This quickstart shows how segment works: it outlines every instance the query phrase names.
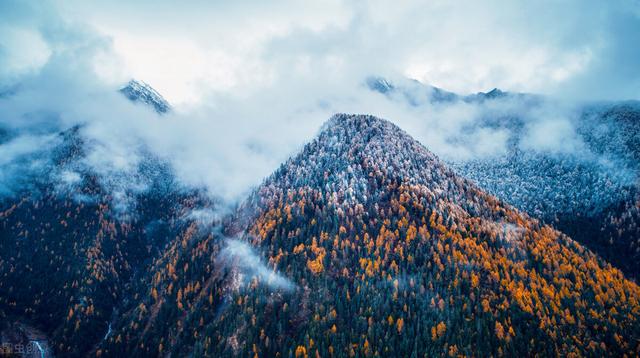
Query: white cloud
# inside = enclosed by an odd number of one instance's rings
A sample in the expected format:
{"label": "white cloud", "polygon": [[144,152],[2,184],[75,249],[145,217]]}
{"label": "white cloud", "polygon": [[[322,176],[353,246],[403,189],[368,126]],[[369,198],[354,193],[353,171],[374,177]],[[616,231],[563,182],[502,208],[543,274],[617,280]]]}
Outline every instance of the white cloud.
{"label": "white cloud", "polygon": [[[588,82],[595,87],[595,79],[606,81],[616,69],[614,56],[622,49],[634,46],[640,26],[637,2],[626,1],[616,2],[582,1],[515,3],[500,1],[405,1],[400,4],[383,1],[357,2],[335,0],[318,4],[284,0],[274,2],[244,1],[225,3],[196,1],[178,6],[169,1],[109,2],[66,1],[59,7],[64,17],[89,23],[106,36],[113,38],[115,49],[129,73],[154,85],[172,101],[178,104],[202,100],[203,90],[240,91],[271,81],[277,81],[283,65],[304,68],[309,57],[331,59],[339,67],[367,69],[381,75],[402,74],[454,91],[466,93],[498,87],[508,90],[555,94],[564,94],[569,87],[574,97],[638,96],[638,72],[627,87],[606,86],[608,93],[572,84]],[[623,59],[638,64],[637,57]]]}
{"label": "white cloud", "polygon": [[3,65],[0,69],[0,77],[5,80],[18,77],[30,72],[35,71],[42,67],[47,61],[51,54],[51,50],[40,34],[39,32],[30,29],[8,28],[5,26],[0,26],[0,56]]}
{"label": "white cloud", "polygon": [[[53,132],[79,124],[90,143],[86,164],[118,185],[141,186],[134,178],[142,147],[170,162],[183,185],[202,186],[231,202],[241,197],[316,134],[322,123],[336,112],[367,113],[391,119],[437,154],[450,160],[503,154],[507,139],[505,131],[485,129],[465,131],[479,115],[517,111],[523,103],[505,101],[499,104],[413,107],[398,99],[388,99],[361,86],[366,76],[373,74],[396,77],[408,74],[444,88],[470,92],[498,87],[513,90],[556,93],[579,98],[604,93],[608,96],[628,96],[638,83],[637,60],[627,35],[639,30],[637,13],[625,16],[619,25],[611,18],[630,5],[606,5],[600,2],[568,2],[521,5],[491,1],[484,4],[410,1],[391,6],[386,2],[333,2],[311,5],[295,1],[214,3],[201,1],[178,6],[169,1],[29,3],[7,1],[0,6],[0,20],[11,35],[3,40],[14,45],[9,53],[0,53],[0,68],[10,68],[15,59],[35,51],[45,55],[22,69],[11,69],[11,82],[0,76],[1,87],[20,83],[17,94],[0,100],[0,126],[28,134]],[[179,105],[174,112],[161,118],[142,106],[134,106],[114,90],[131,75],[147,82]],[[565,143],[565,137],[545,138],[545,131],[565,132],[561,124],[542,122],[552,127],[532,127],[531,145],[552,146]],[[536,117],[562,120],[562,112],[551,108],[548,113],[530,113]],[[21,45],[17,33],[26,33],[38,40]],[[624,61],[609,54],[625,54]],[[616,72],[616,60],[624,65]]]}
{"label": "white cloud", "polygon": [[552,152],[568,153],[572,153],[582,149],[583,143],[579,138],[571,121],[566,118],[551,117],[530,123],[527,132],[527,136],[522,140],[521,145],[524,149],[537,150]]}

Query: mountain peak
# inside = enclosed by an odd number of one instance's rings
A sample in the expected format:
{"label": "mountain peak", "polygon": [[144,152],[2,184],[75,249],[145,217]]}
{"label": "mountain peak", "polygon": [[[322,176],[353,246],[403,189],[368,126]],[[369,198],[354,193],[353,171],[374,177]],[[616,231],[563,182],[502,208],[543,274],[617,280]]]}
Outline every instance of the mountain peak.
{"label": "mountain peak", "polygon": [[[516,350],[528,351],[531,346],[548,355],[578,348],[557,344],[577,333],[582,341],[588,339],[607,347],[617,347],[609,335],[592,336],[590,332],[605,325],[627,342],[632,342],[637,333],[639,288],[590,252],[560,233],[482,191],[470,181],[459,176],[443,164],[422,145],[389,121],[368,115],[336,114],[324,125],[319,135],[264,182],[242,207],[239,216],[245,221],[239,226],[246,238],[270,256],[269,260],[279,272],[285,272],[302,287],[299,298],[287,299],[287,306],[305,310],[307,295],[314,296],[317,306],[336,307],[336,317],[351,317],[354,303],[364,307],[412,307],[401,319],[391,309],[378,314],[371,320],[378,322],[402,319],[401,329],[412,333],[399,335],[397,347],[406,347],[419,341],[425,347],[416,349],[416,356],[439,349],[438,329],[444,332],[447,327],[456,327],[456,343],[470,351],[477,349],[488,351],[500,344],[507,330]],[[607,304],[599,304],[603,298],[583,299],[597,295],[601,287],[616,287]],[[585,322],[585,333],[576,331],[573,317],[586,317],[594,318]],[[358,330],[346,324],[334,334],[345,338]],[[247,310],[244,318],[234,314],[230,320],[241,324],[256,311]],[[320,347],[330,344],[321,333],[315,340]],[[616,317],[607,317],[607,305],[615,306]],[[322,329],[313,327],[308,332],[325,332],[333,322],[328,322]],[[371,350],[383,352],[385,342]],[[411,354],[397,351],[390,355],[407,356]],[[416,341],[414,331],[424,335]],[[490,355],[501,355],[502,351],[494,350]],[[372,346],[383,340],[371,339]],[[487,342],[483,347],[476,346],[477,342]]]}
{"label": "mountain peak", "polygon": [[132,79],[118,91],[122,93],[130,100],[133,102],[141,102],[154,107],[155,111],[160,114],[167,113],[171,108],[170,104],[153,88],[145,82]]}
{"label": "mountain peak", "polygon": [[395,90],[395,86],[390,82],[383,77],[371,76],[366,79],[366,83],[369,88],[374,91],[384,94],[391,92]]}
{"label": "mountain peak", "polygon": [[481,103],[485,101],[492,101],[514,96],[522,96],[524,94],[507,92],[503,91],[498,88],[494,88],[489,91],[485,92],[478,92],[474,94],[470,94],[463,97],[464,101],[470,103]]}
{"label": "mountain peak", "polygon": [[427,103],[434,103],[453,102],[459,99],[459,95],[434,86],[425,84],[415,79],[399,79],[396,81],[392,81],[383,77],[371,76],[366,79],[366,85],[370,90],[387,96],[398,95],[402,96],[406,100],[413,106],[418,106]]}
{"label": "mountain peak", "polygon": [[[454,176],[453,172],[444,166],[437,157],[404,131],[389,121],[370,115],[348,114],[336,114],[324,124],[318,136],[304,147],[298,155],[292,157],[262,184],[264,189],[273,186],[284,186],[290,188],[312,188],[323,191],[329,188],[346,193],[357,192],[366,196],[376,191],[372,188],[379,184],[403,183],[410,185],[425,185],[433,188],[444,187],[446,179]],[[374,186],[370,181],[374,177],[383,179]]]}
{"label": "mountain peak", "polygon": [[480,93],[478,94],[482,95],[487,98],[495,98],[502,97],[507,95],[507,93],[497,88],[493,88],[491,91],[484,93]]}
{"label": "mountain peak", "polygon": [[363,114],[359,114],[337,113],[324,123],[320,131],[321,135],[325,132],[335,130],[336,128],[349,129],[360,132],[378,129],[393,130],[401,131],[401,129],[389,121],[372,115]]}

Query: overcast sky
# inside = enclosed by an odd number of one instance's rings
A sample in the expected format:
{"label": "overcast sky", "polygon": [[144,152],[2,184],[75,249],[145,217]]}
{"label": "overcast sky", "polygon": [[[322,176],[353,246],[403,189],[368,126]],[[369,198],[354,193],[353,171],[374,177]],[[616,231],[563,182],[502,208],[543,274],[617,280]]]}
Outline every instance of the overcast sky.
{"label": "overcast sky", "polygon": [[140,78],[153,85],[174,104],[188,104],[201,100],[207,91],[248,91],[304,72],[317,72],[320,78],[348,73],[406,76],[453,91],[466,93],[489,90],[494,87],[510,90],[562,95],[574,98],[601,99],[640,99],[640,4],[637,0],[607,1],[414,1],[246,1],[97,1],[69,0],[50,3],[35,1],[28,5],[23,2],[3,1],[0,28],[0,61],[3,77],[14,77],[21,72],[38,69],[65,39],[51,35],[52,27],[66,26],[68,31],[89,33],[105,42],[102,53],[94,59],[97,72],[108,81],[121,81],[129,77]]}
{"label": "overcast sky", "polygon": [[[478,117],[509,112],[538,119],[542,125],[527,142],[531,148],[543,150],[566,150],[564,143],[576,147],[570,109],[558,103],[531,111],[517,103],[502,102],[498,105],[411,106],[370,91],[363,86],[366,76],[377,75],[395,79],[410,78],[463,94],[499,88],[510,91],[538,93],[566,101],[640,99],[640,4],[639,0],[605,1],[378,1],[102,1],[35,1],[1,0],[0,5],[0,139],[6,127],[21,135],[0,146],[0,190],[25,171],[23,164],[37,165],[30,155],[50,144],[55,132],[79,124],[93,145],[85,161],[120,187],[131,181],[120,173],[135,171],[142,147],[171,162],[183,183],[209,187],[213,192],[237,199],[315,136],[322,123],[336,112],[373,114],[393,121],[439,156],[449,159],[499,155],[506,151],[507,134],[487,127],[471,132],[463,130]],[[174,105],[174,111],[161,120],[150,110],[133,105],[115,90],[132,77],[151,84]]]}

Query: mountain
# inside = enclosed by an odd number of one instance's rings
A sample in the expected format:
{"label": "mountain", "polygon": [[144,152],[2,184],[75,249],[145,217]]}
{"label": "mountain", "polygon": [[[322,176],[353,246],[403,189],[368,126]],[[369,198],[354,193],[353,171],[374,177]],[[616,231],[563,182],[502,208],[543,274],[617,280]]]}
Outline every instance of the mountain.
{"label": "mountain", "polygon": [[[640,289],[619,271],[571,239],[492,196],[459,175],[402,130],[385,120],[363,115],[336,115],[323,126],[318,136],[271,175],[232,214],[221,217],[215,203],[206,193],[180,186],[167,165],[147,155],[138,172],[144,189],[117,192],[81,162],[88,145],[79,127],[62,133],[51,164],[52,178],[35,181],[34,187],[0,200],[0,335],[17,344],[40,344],[62,356],[261,356],[446,355],[516,355],[535,351],[545,355],[633,355],[639,348]],[[75,180],[73,186],[59,187],[57,178],[64,173]]]}
{"label": "mountain", "polygon": [[85,160],[94,144],[84,136],[83,127],[76,126],[53,135],[46,146],[7,168],[21,174],[19,183],[9,188],[0,197],[0,278],[0,332],[3,343],[20,344],[36,352],[36,348],[46,350],[46,356],[53,352],[63,356],[82,356],[93,350],[109,333],[122,301],[131,299],[131,288],[147,271],[152,263],[175,238],[198,219],[189,215],[195,205],[202,211],[215,206],[211,199],[197,190],[181,186],[175,179],[171,167],[149,153],[137,153],[143,158],[134,173],[116,173],[108,179],[95,171]]}
{"label": "mountain", "polygon": [[[324,125],[319,136],[272,174],[224,223],[224,229],[206,230],[198,240],[197,230],[179,239],[154,265],[156,272],[141,287],[142,302],[132,301],[101,353],[110,355],[277,356],[429,355],[517,355],[534,351],[544,355],[633,355],[637,348],[640,288],[611,266],[563,234],[531,218],[486,193],[445,166],[437,157],[390,122],[369,116],[337,115]],[[260,260],[244,252],[249,246],[265,259]],[[247,259],[262,267],[246,272]]]}
{"label": "mountain", "polygon": [[153,107],[157,113],[162,114],[169,112],[171,108],[170,104],[154,89],[149,85],[144,82],[133,79],[119,90],[124,95],[130,100],[134,102],[140,102]]}
{"label": "mountain", "polygon": [[475,94],[467,96],[466,98],[469,102],[470,101],[476,100],[481,102],[487,100],[491,100],[513,96],[513,94],[506,92],[503,91],[497,88],[495,88],[490,91],[486,92],[479,92]]}
{"label": "mountain", "polygon": [[427,104],[454,104],[459,102],[472,103],[481,103],[488,101],[499,99],[525,99],[529,101],[535,101],[539,100],[538,96],[530,94],[505,92],[497,88],[495,88],[487,92],[480,92],[468,95],[461,95],[433,86],[424,84],[416,80],[410,79],[403,79],[392,81],[383,77],[375,76],[371,76],[365,79],[366,86],[371,90],[382,94],[389,97],[399,96],[413,106],[419,106]]}
{"label": "mountain", "polygon": [[496,157],[477,158],[469,161],[455,161],[448,163],[462,175],[475,181],[480,187],[562,231],[584,245],[597,252],[632,278],[638,279],[640,272],[640,217],[638,213],[640,205],[640,161],[640,106],[632,103],[622,104],[599,104],[581,108],[572,124],[575,129],[577,148],[566,152],[556,152],[521,148],[527,134],[523,129],[531,125],[531,120],[515,114],[499,118],[492,118],[493,123],[477,123],[479,127],[490,125],[494,128],[501,128],[509,132],[511,144],[506,154]]}
{"label": "mountain", "polygon": [[43,189],[41,193],[21,196],[12,201],[3,200],[1,208],[0,247],[4,256],[0,263],[0,287],[4,293],[0,299],[1,330],[11,330],[16,322],[37,328],[46,333],[56,353],[67,356],[83,355],[98,343],[108,330],[117,308],[123,299],[130,296],[128,286],[142,274],[151,262],[192,220],[187,216],[189,206],[196,202],[192,196],[178,191],[167,193],[157,189],[141,193],[126,193],[135,206],[124,215],[109,193],[87,177],[87,183],[63,194],[51,188]]}
{"label": "mountain", "polygon": [[[453,106],[462,103],[479,105],[481,115],[470,122],[462,131],[470,133],[487,131],[507,133],[507,152],[497,155],[447,159],[447,164],[463,176],[472,180],[484,190],[558,229],[599,254],[634,279],[640,277],[640,168],[640,103],[631,101],[618,103],[589,103],[578,106],[570,123],[570,130],[575,131],[571,150],[559,151],[532,148],[527,142],[531,129],[548,120],[549,111],[544,109],[547,100],[538,96],[505,92],[498,89],[466,96],[452,95],[453,101],[445,102],[433,100],[429,102],[412,100],[409,94],[433,92],[432,87],[420,84],[416,87],[393,83],[378,77],[376,83],[385,83],[387,91],[382,91],[380,86],[369,86],[373,90],[392,97],[396,93],[405,93],[401,98],[414,107],[436,103],[442,106]],[[546,136],[555,136],[554,131],[563,131],[567,128],[543,127]],[[491,101],[491,107],[481,107],[486,102]]]}
{"label": "mountain", "polygon": [[382,77],[371,76],[367,78],[365,82],[367,87],[371,90],[391,97],[396,96],[400,96],[409,103],[414,106],[418,106],[428,103],[448,103],[457,101],[462,98],[454,93],[443,90],[437,87],[425,85],[415,80],[404,80],[399,83],[395,83]]}

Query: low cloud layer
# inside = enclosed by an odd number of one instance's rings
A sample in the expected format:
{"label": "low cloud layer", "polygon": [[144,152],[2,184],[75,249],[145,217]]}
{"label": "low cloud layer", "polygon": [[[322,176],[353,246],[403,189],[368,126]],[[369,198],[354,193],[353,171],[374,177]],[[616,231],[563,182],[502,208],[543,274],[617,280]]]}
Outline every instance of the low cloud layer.
{"label": "low cloud layer", "polygon": [[[528,120],[522,145],[525,149],[561,152],[580,151],[581,144],[572,125],[574,104],[566,99],[538,107],[517,98],[485,102],[428,103],[416,106],[402,98],[373,92],[365,84],[366,77],[379,74],[400,83],[406,76],[463,93],[499,86],[509,90],[547,93],[566,98],[636,98],[639,81],[632,42],[640,26],[635,2],[606,5],[599,2],[570,2],[519,7],[490,2],[484,5],[453,6],[445,2],[410,2],[390,8],[382,3],[358,4],[336,1],[314,11],[285,0],[268,7],[259,2],[228,5],[195,4],[177,9],[167,2],[99,3],[90,5],[75,1],[58,3],[6,1],[0,7],[0,151],[0,188],[5,194],[21,183],[26,173],[47,174],[50,150],[59,140],[58,133],[78,125],[88,151],[79,164],[95,170],[110,188],[141,190],[146,183],[138,181],[139,164],[150,154],[169,162],[182,185],[207,188],[212,195],[235,203],[315,135],[323,122],[336,112],[368,113],[392,120],[445,160],[459,161],[503,155],[508,149],[510,134],[505,128],[475,125],[480,118],[501,118],[517,112]],[[161,117],[145,106],[130,102],[116,90],[132,76],[151,84],[176,105],[175,110]],[[77,174],[69,167],[58,178],[64,185],[72,185]],[[563,8],[562,16],[546,10],[546,6]],[[413,89],[420,99],[425,88],[418,84]],[[531,20],[528,26],[520,24],[524,16]]]}
{"label": "low cloud layer", "polygon": [[333,0],[314,5],[285,0],[264,3],[259,1],[240,1],[233,4],[198,1],[178,7],[169,1],[91,2],[72,0],[58,6],[62,16],[70,20],[90,23],[113,40],[114,49],[121,57],[116,66],[102,68],[124,67],[135,76],[145,78],[176,103],[202,98],[202,90],[211,88],[221,91],[243,91],[258,84],[279,83],[286,71],[294,80],[304,71],[318,74],[321,79],[359,71],[386,76],[394,74],[409,77],[457,92],[470,93],[497,87],[512,91],[541,93],[586,99],[620,99],[638,98],[640,81],[637,39],[640,31],[640,5],[635,0],[609,1],[541,1],[523,4],[500,1],[434,1],[412,0],[392,4],[385,1],[356,2]]}

